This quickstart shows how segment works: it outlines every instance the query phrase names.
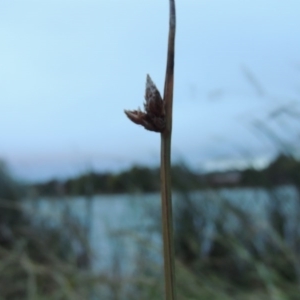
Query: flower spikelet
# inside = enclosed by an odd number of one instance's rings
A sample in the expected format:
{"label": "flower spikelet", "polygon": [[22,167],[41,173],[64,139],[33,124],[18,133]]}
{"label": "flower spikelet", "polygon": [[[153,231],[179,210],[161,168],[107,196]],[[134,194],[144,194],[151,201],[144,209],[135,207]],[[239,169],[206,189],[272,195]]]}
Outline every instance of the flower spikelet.
{"label": "flower spikelet", "polygon": [[146,85],[145,100],[144,106],[145,112],[141,111],[140,109],[131,111],[129,110],[125,110],[125,113],[130,120],[135,123],[142,126],[146,129],[151,131],[160,132],[164,131],[165,125],[165,115],[164,102],[159,92],[149,75],[147,75]]}

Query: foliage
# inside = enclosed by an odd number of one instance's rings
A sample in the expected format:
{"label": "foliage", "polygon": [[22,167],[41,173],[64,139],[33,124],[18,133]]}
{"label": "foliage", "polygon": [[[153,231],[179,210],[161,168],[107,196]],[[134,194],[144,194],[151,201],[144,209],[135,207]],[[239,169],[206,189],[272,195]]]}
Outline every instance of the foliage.
{"label": "foliage", "polygon": [[[172,167],[172,183],[174,191],[179,191],[183,188],[190,190],[195,190],[204,189],[208,187],[214,188],[231,187],[245,187],[249,186],[256,187],[265,187],[277,185],[292,184],[300,185],[300,161],[294,157],[281,154],[279,154],[270,164],[263,169],[259,170],[250,168],[240,171],[215,172],[203,174],[196,173],[183,164],[177,164]],[[150,193],[159,191],[159,169],[142,166],[133,166],[132,168],[118,173],[101,173],[91,172],[72,179],[64,181],[53,180],[31,186],[39,195],[56,196],[62,193],[70,195],[105,194],[124,193]],[[234,181],[229,180],[231,175],[238,175]]]}
{"label": "foliage", "polygon": [[[116,174],[110,173],[98,173],[92,172],[64,182],[60,182],[56,180],[52,180],[48,182],[34,185],[33,188],[41,195],[56,196],[62,188],[65,194],[73,195],[85,195],[89,192],[102,194],[121,193],[134,193],[138,192],[143,193],[147,193],[158,192],[160,183],[159,180],[160,177],[158,168],[150,168],[143,166],[134,166],[131,168]],[[198,184],[199,180],[198,175],[194,173],[186,167],[179,165],[175,165],[172,169],[172,179],[174,183],[174,188],[177,189],[183,184],[189,184],[189,188],[195,188],[200,185]],[[181,182],[184,178],[184,183]]]}
{"label": "foliage", "polygon": [[[64,219],[68,225],[61,228],[55,228],[44,222],[36,223],[36,216],[25,211],[20,198],[24,195],[24,189],[16,182],[12,179],[3,162],[0,165],[0,299],[12,300],[29,299],[38,299],[32,295],[39,295],[47,298],[53,295],[57,295],[52,299],[71,299],[64,296],[68,293],[67,289],[63,292],[62,287],[71,284],[72,274],[76,269],[80,273],[80,268],[79,258],[87,249],[86,244],[81,232],[81,228],[77,226],[70,217]],[[69,278],[64,277],[68,274]],[[81,252],[77,251],[81,248]],[[75,242],[77,247],[74,247]]]}
{"label": "foliage", "polygon": [[[190,190],[197,183],[184,165],[178,166],[173,178],[178,188],[175,209],[175,246],[177,261],[176,266],[177,286],[179,299],[187,300],[194,299],[240,299],[244,300],[259,299],[298,299],[299,292],[300,266],[299,252],[300,246],[300,233],[297,225],[290,222],[292,215],[287,209],[296,204],[293,214],[295,221],[299,219],[300,196],[296,186],[295,193],[296,197],[291,198],[284,191],[285,187],[279,188],[268,183],[265,188],[256,190],[258,194],[262,191],[268,194],[267,214],[262,218],[258,219],[237,202],[233,204],[226,196],[226,190],[214,190],[207,188],[192,194]],[[119,273],[117,268],[105,273],[91,273],[82,262],[82,252],[74,249],[74,243],[82,246],[81,250],[86,249],[87,243],[85,232],[70,216],[65,216],[65,223],[59,228],[52,227],[46,222],[36,223],[34,215],[26,213],[19,204],[22,189],[3,171],[5,181],[1,180],[2,190],[1,198],[11,198],[11,201],[1,201],[1,213],[12,235],[2,230],[0,245],[0,287],[2,299],[50,299],[91,299],[92,295],[96,299],[155,299],[162,298],[163,290],[161,272],[161,264],[151,256],[152,247],[146,237],[140,242],[141,251],[136,258],[135,273],[127,275]],[[286,169],[288,174],[294,174],[297,161],[292,158],[280,158],[269,166],[270,174],[276,174],[276,170]],[[245,201],[249,194],[249,189],[240,189],[240,201]],[[137,169],[131,173],[139,178],[141,170]],[[258,205],[258,201],[253,194],[253,205]],[[153,212],[148,211],[155,220],[160,222]],[[232,228],[227,226],[231,221],[236,225]],[[15,213],[14,217],[5,219],[11,213]],[[210,212],[214,212],[214,216],[211,220]],[[115,257],[117,262],[122,257]],[[89,183],[89,178],[84,179]]]}
{"label": "foliage", "polygon": [[[263,293],[267,299],[273,299],[276,290],[278,299],[297,299],[297,295],[300,291],[300,274],[299,270],[300,258],[298,253],[300,245],[300,234],[297,224],[299,217],[300,194],[297,189],[293,189],[296,193],[292,199],[285,191],[285,188],[272,187],[267,190],[262,190],[268,197],[266,210],[267,214],[263,217],[258,217],[247,208],[243,208],[242,202],[233,202],[224,196],[227,192],[206,190],[192,199],[191,193],[183,191],[178,204],[177,213],[175,217],[176,231],[175,237],[177,257],[195,277],[215,278],[222,283],[227,284],[234,293],[244,293],[243,300],[254,291]],[[241,190],[240,201],[245,201],[249,194],[249,190]],[[253,205],[261,205],[260,200],[253,198]],[[231,291],[227,291],[228,296]]]}

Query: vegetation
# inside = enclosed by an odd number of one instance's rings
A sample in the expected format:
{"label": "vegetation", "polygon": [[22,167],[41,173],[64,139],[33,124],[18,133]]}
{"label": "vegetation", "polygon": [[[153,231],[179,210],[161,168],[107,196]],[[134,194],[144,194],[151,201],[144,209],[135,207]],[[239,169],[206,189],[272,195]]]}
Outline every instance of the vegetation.
{"label": "vegetation", "polygon": [[[177,166],[175,171],[187,176],[174,176],[173,181],[177,187],[177,195],[175,203],[175,236],[176,272],[178,280],[177,289],[179,299],[273,299],[298,299],[300,274],[299,270],[300,260],[299,256],[300,238],[297,221],[299,217],[300,197],[296,183],[296,171],[299,163],[293,158],[280,155],[266,168],[260,171],[260,178],[269,178],[259,182],[261,187],[246,189],[236,189],[238,197],[233,203],[228,194],[229,189],[212,189],[208,186],[200,192],[191,193],[189,181],[181,180],[189,176],[189,170],[183,166]],[[147,234],[136,238],[140,249],[137,255],[133,274],[121,274],[117,267],[105,273],[91,272],[88,268],[88,261],[82,261],[82,254],[74,244],[88,251],[88,243],[83,226],[70,215],[65,215],[63,223],[58,227],[51,226],[47,219],[39,221],[37,217],[22,208],[19,201],[25,189],[10,178],[2,163],[1,181],[0,279],[0,287],[2,299],[94,299],[158,299],[162,298],[163,292],[160,263],[152,257],[160,255],[158,250],[147,239]],[[155,230],[160,234],[159,212],[149,211],[149,217],[154,218],[157,226],[148,231]],[[256,215],[248,208],[262,205],[260,215]],[[121,233],[120,238],[134,235],[131,231]],[[290,183],[288,191],[285,186],[276,184]],[[117,263],[122,257],[115,257]],[[250,205],[245,207],[248,198]],[[289,195],[292,187],[293,196]]]}
{"label": "vegetation", "polygon": [[[64,221],[67,226],[62,226],[62,228],[56,228],[49,226],[45,220],[36,224],[37,218],[25,210],[20,199],[24,194],[24,188],[12,179],[7,170],[4,163],[0,162],[0,299],[10,300],[31,299],[38,299],[37,296],[46,297],[40,299],[69,299],[67,296],[69,292],[66,288],[69,284],[69,280],[74,280],[73,285],[79,287],[77,280],[80,273],[80,269],[86,267],[87,262],[80,263],[80,257],[82,257],[83,253],[88,251],[87,244],[81,230],[73,221],[71,217],[65,216]],[[73,247],[76,242],[77,248]],[[81,294],[86,291],[80,291]]]}
{"label": "vegetation", "polygon": [[[300,217],[300,160],[281,147],[285,145],[275,136],[275,143],[280,144],[281,154],[262,170],[251,168],[240,171],[215,172],[204,174],[199,174],[183,165],[174,165],[170,171],[171,106],[169,102],[167,126],[170,132],[164,133],[164,124],[154,119],[146,99],[146,114],[139,111],[127,112],[135,122],[162,134],[162,169],[135,166],[128,170],[114,174],[93,172],[65,181],[54,180],[25,187],[14,181],[9,174],[4,164],[0,162],[0,300],[58,300],[92,300],[97,299],[120,300],[161,299],[163,295],[162,257],[160,247],[148,237],[153,233],[163,237],[165,249],[164,256],[166,263],[167,299],[175,299],[175,289],[179,299],[186,300],[297,300],[300,294],[300,232],[298,224]],[[41,200],[40,196],[50,196],[65,204],[64,196],[83,195],[90,208],[88,218],[92,219],[92,194],[135,193],[151,193],[159,191],[159,177],[163,178],[163,213],[149,208],[147,218],[152,220],[151,224],[139,224],[138,228],[125,228],[120,232],[111,232],[110,243],[117,245],[116,240],[130,237],[139,246],[130,273],[123,272],[119,262],[123,260],[123,247],[116,246],[120,252],[112,253],[113,263],[111,268],[102,273],[92,265],[95,261],[90,248],[89,226],[76,218],[66,208],[61,221],[54,223],[46,217],[38,216],[36,211],[29,211],[21,200],[25,194],[35,195],[37,205]],[[174,284],[174,275],[172,245],[172,222],[170,206],[171,195],[170,180],[176,193],[174,226],[175,236],[174,244],[176,259],[176,288]],[[172,85],[166,85],[167,95],[172,92]],[[274,134],[268,129],[267,133],[274,141]]]}
{"label": "vegetation", "polygon": [[[281,155],[263,170],[258,171],[259,177],[253,176],[260,186],[249,189],[236,189],[237,200],[232,202],[228,193],[229,189],[211,189],[208,185],[200,192],[191,192],[190,188],[199,183],[199,177],[185,167],[179,165],[174,168],[173,181],[178,190],[175,205],[175,242],[177,285],[178,298],[183,300],[196,299],[267,299],[298,299],[300,285],[299,258],[300,234],[298,227],[300,200],[297,177],[298,161],[291,157]],[[89,251],[87,237],[83,226],[69,214],[64,215],[62,226],[54,227],[46,219],[41,220],[32,212],[25,210],[19,202],[25,189],[10,177],[2,163],[0,183],[1,189],[0,272],[0,294],[3,299],[121,299],[162,299],[163,292],[160,262],[153,258],[161,255],[156,246],[151,244],[145,234],[135,240],[141,249],[137,254],[133,274],[122,274],[117,266],[122,257],[116,256],[116,264],[112,270],[104,273],[92,272],[88,269],[88,260],[82,259],[83,250]],[[148,228],[149,232],[156,230],[160,234],[160,224],[159,213],[149,210],[149,215],[157,224],[155,228]],[[140,229],[120,233],[120,238],[131,236]],[[262,214],[256,215],[248,208],[260,206]],[[92,177],[85,177],[86,183]],[[204,188],[203,177],[200,182]],[[288,189],[283,184],[289,183]],[[245,175],[250,170],[244,170]],[[185,179],[190,177],[191,181]]]}
{"label": "vegetation", "polygon": [[[253,292],[265,294],[266,299],[297,299],[300,290],[299,281],[299,259],[298,251],[300,243],[300,235],[297,228],[297,222],[299,215],[300,194],[298,192],[295,198],[290,198],[284,189],[273,188],[268,191],[264,190],[252,191],[252,197],[250,191],[246,190],[240,194],[241,201],[245,201],[246,197],[250,195],[252,203],[247,208],[243,208],[243,203],[238,201],[234,202],[222,194],[217,192],[204,193],[193,198],[183,191],[179,204],[176,217],[176,250],[177,258],[197,277],[204,277],[219,281],[228,288],[226,295],[244,293],[243,299],[247,299]],[[264,214],[256,214],[250,209],[254,205],[258,205]],[[253,198],[262,191],[265,197]],[[289,211],[285,211],[284,207],[289,207]],[[213,210],[215,217],[211,217]],[[267,206],[263,207],[264,200]]]}
{"label": "vegetation", "polygon": [[[232,187],[261,187],[290,184],[298,184],[300,181],[300,161],[294,157],[280,154],[267,166],[260,170],[252,168],[237,171],[233,170],[222,172],[215,172],[204,174],[200,174],[190,169],[186,166],[182,164],[172,166],[172,182],[173,190],[179,191],[184,187],[189,190],[196,190],[209,188]],[[93,172],[71,179],[64,181],[53,180],[48,182],[35,184],[30,187],[39,195],[50,196],[56,196],[59,190],[63,190],[65,195],[85,195],[90,188],[96,194],[111,194],[134,193],[151,193],[159,191],[159,168],[153,168],[142,166],[133,166],[132,168],[118,173],[99,173]],[[237,175],[234,180],[230,180],[232,174]]]}
{"label": "vegetation", "polygon": [[169,4],[169,25],[168,44],[164,91],[163,99],[155,85],[152,81],[149,75],[147,75],[144,109],[145,108],[144,112],[139,109],[131,111],[125,109],[125,113],[130,120],[135,123],[142,126],[147,130],[160,133],[161,137],[161,145],[160,176],[161,182],[160,186],[161,194],[162,224],[163,251],[164,265],[164,270],[165,300],[176,300],[175,275],[175,262],[173,244],[173,228],[172,205],[171,167],[171,145],[172,129],[173,107],[174,68],[176,24],[176,17],[175,0],[168,0]]}

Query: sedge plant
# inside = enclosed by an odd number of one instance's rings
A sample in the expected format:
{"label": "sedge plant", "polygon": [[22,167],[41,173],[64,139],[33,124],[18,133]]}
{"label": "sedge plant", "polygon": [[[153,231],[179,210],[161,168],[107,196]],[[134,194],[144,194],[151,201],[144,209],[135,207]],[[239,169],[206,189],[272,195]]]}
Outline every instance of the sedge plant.
{"label": "sedge plant", "polygon": [[161,167],[160,165],[162,216],[163,240],[164,274],[165,278],[165,300],[176,300],[175,275],[175,265],[174,252],[172,214],[171,175],[171,145],[172,123],[173,92],[174,80],[174,64],[175,42],[176,17],[175,6],[175,0],[169,0],[169,7],[170,11],[169,22],[168,50],[167,55],[167,62],[165,79],[164,94],[162,99],[160,93],[151,79],[147,74],[144,110],[125,110],[125,113],[130,120],[135,123],[142,126],[146,129],[155,132],[160,133],[161,137]]}

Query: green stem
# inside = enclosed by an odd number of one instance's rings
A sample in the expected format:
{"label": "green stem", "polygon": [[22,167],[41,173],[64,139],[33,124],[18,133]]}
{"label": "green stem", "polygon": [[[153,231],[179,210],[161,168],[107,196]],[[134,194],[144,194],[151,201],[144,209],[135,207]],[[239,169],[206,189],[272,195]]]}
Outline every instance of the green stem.
{"label": "green stem", "polygon": [[167,62],[165,83],[164,96],[166,119],[166,129],[161,134],[161,190],[162,212],[163,241],[164,261],[165,291],[165,300],[176,300],[175,268],[174,248],[173,233],[172,202],[171,173],[171,145],[172,123],[173,92],[174,78],[174,61],[175,39],[175,28],[176,24],[175,11],[175,4],[174,0],[169,0],[170,8],[169,33],[168,42],[168,47]]}
{"label": "green stem", "polygon": [[171,170],[170,161],[171,139],[171,134],[166,135],[162,133],[161,138],[161,185],[162,216],[163,238],[164,264],[165,288],[165,300],[172,300],[176,299],[175,271],[174,253],[173,230],[172,206],[170,168]]}

